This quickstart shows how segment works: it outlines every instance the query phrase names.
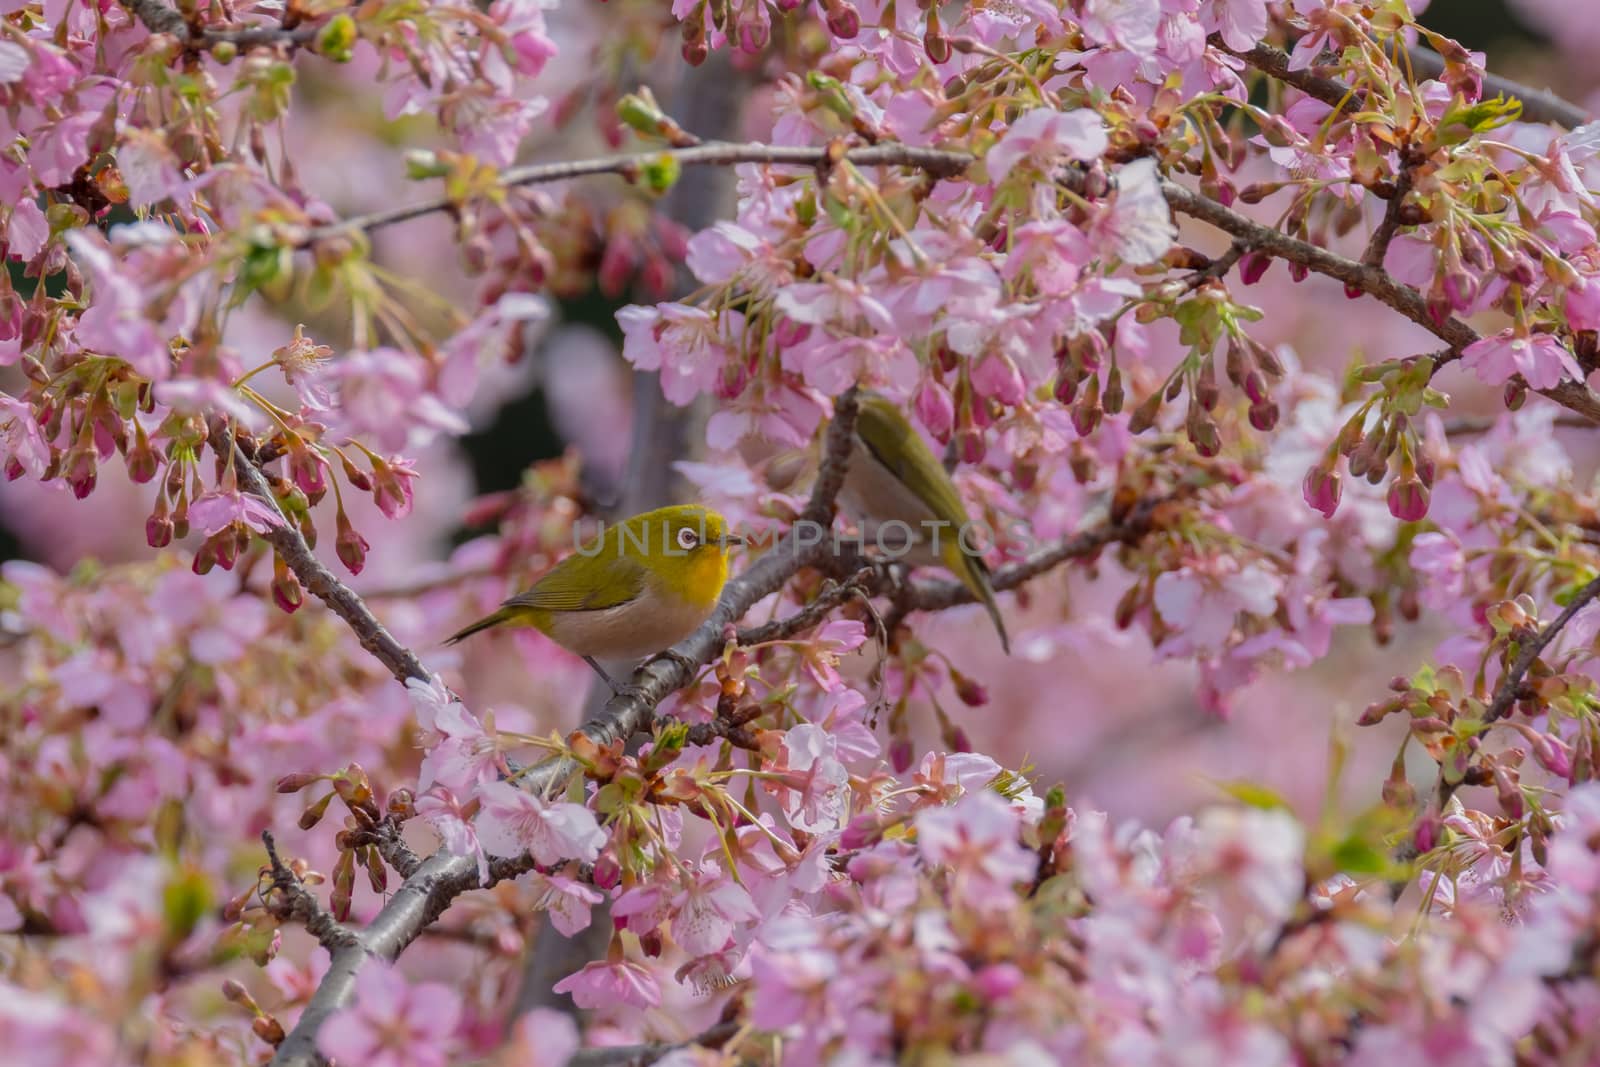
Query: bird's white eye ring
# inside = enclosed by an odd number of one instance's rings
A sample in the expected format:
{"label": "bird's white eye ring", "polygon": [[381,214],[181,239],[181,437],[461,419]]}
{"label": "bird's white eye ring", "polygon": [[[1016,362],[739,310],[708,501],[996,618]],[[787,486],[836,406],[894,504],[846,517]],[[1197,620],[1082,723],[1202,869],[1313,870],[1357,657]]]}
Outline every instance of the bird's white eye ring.
{"label": "bird's white eye ring", "polygon": [[686,551],[694,549],[699,543],[699,539],[696,531],[687,527],[679,529],[676,540],[679,547]]}

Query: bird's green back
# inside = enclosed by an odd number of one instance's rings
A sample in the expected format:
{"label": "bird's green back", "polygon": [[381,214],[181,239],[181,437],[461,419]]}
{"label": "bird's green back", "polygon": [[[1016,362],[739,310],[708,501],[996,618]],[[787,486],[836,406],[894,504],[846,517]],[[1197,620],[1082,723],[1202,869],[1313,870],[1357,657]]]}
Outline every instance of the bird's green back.
{"label": "bird's green back", "polygon": [[897,405],[877,394],[865,393],[859,397],[855,432],[876,462],[907,487],[946,527],[938,536],[939,554],[946,566],[979,598],[992,618],[1003,648],[1009,653],[1009,639],[992,589],[988,567],[969,536],[962,536],[970,520],[959,492],[939,458],[934,454]]}
{"label": "bird's green back", "polygon": [[936,518],[949,524],[952,536],[969,520],[959,492],[938,458],[895,404],[876,394],[865,394],[859,399],[856,431],[875,459],[910,489],[933,513]]}

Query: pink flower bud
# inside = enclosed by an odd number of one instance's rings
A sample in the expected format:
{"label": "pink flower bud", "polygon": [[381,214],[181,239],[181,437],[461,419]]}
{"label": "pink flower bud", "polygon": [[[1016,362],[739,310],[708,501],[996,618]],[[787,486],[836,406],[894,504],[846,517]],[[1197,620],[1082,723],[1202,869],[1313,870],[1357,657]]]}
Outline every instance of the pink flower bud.
{"label": "pink flower bud", "polygon": [[953,399],[949,391],[940,383],[930,378],[920,383],[914,398],[914,407],[919,420],[937,440],[943,442],[948,440],[953,428],[955,412]]}
{"label": "pink flower bud", "polygon": [[174,534],[174,524],[170,517],[165,514],[153,514],[147,518],[145,529],[148,545],[153,548],[164,548],[172,542]]}
{"label": "pink flower bud", "polygon": [[758,5],[747,10],[747,16],[739,18],[738,27],[739,48],[747,54],[756,55],[764,51],[770,40],[770,27],[763,8]]}
{"label": "pink flower bud", "polygon": [[976,465],[982,461],[987,450],[983,435],[975,430],[964,430],[957,434],[958,448],[962,462],[971,465]]}
{"label": "pink flower bud", "polygon": [[1426,516],[1429,504],[1429,492],[1419,479],[1413,477],[1397,479],[1391,486],[1387,496],[1388,507],[1392,515],[1402,521],[1412,522],[1419,521]]}
{"label": "pink flower bud", "polygon": [[289,471],[294,482],[309,498],[319,498],[326,490],[326,462],[309,448],[300,443],[290,448],[288,459]]}
{"label": "pink flower bud", "polygon": [[1436,812],[1430,812],[1418,821],[1414,836],[1414,843],[1419,853],[1426,853],[1430,851],[1437,845],[1442,829],[1442,823],[1439,816]]}
{"label": "pink flower bud", "polygon": [[63,475],[68,482],[76,498],[82,500],[92,493],[96,484],[96,463],[94,449],[78,446],[67,453],[65,469]]}
{"label": "pink flower bud", "polygon": [[410,461],[395,457],[389,462],[374,459],[374,499],[381,511],[390,519],[403,518],[411,512],[414,496],[412,483],[418,475],[410,467]]}
{"label": "pink flower bud", "polygon": [[1008,997],[1025,983],[1025,975],[1014,963],[1001,962],[988,965],[980,970],[974,977],[974,989],[986,1000],[992,1002],[1002,1000]]}
{"label": "pink flower bud", "polygon": [[369,544],[354,528],[341,509],[336,515],[336,555],[352,575],[359,574],[364,566]]}
{"label": "pink flower bud", "polygon": [[912,742],[906,738],[897,738],[891,743],[890,752],[891,763],[896,773],[903,773],[909,769],[914,759],[914,753]]}
{"label": "pink flower bud", "polygon": [[304,593],[299,581],[293,572],[285,570],[282,574],[275,575],[272,585],[273,601],[286,613],[294,613],[304,603]]}
{"label": "pink flower bud", "polygon": [[826,19],[826,25],[834,37],[847,40],[855,38],[859,34],[861,26],[859,14],[854,6],[846,0],[841,0],[829,8]]}
{"label": "pink flower bud", "polygon": [[987,692],[984,686],[976,680],[952,669],[951,675],[956,693],[959,699],[965,704],[972,707],[978,707],[987,704],[989,699]]}
{"label": "pink flower bud", "polygon": [[1308,505],[1328,518],[1332,518],[1338,507],[1342,491],[1341,479],[1339,473],[1320,465],[1310,469],[1305,476],[1302,487],[1303,497]]}
{"label": "pink flower bud", "polygon": [[615,888],[620,883],[621,875],[621,869],[613,852],[609,849],[602,852],[595,862],[593,874],[593,881],[595,886],[600,889],[607,890]]}

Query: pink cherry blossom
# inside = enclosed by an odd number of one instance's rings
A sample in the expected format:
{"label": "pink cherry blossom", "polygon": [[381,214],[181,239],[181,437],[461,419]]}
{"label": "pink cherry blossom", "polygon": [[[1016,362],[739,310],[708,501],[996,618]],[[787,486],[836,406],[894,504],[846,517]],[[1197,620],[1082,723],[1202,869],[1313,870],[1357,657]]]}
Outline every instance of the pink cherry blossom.
{"label": "pink cherry blossom", "polygon": [[252,495],[242,493],[236,488],[231,491],[215,491],[190,502],[189,516],[192,523],[205,534],[214,534],[234,523],[241,523],[259,533],[265,533],[283,524],[283,518],[276,508]]}
{"label": "pink cherry blossom", "polygon": [[1091,110],[1084,109],[1062,112],[1047,108],[1038,108],[1024,114],[1011,124],[1005,136],[988,153],[985,162],[991,181],[1004,182],[1016,167],[1024,162],[1046,173],[1062,159],[1091,160],[1098,158],[1106,149],[1108,143],[1103,120]]}
{"label": "pink cherry blossom", "polygon": [[369,963],[356,977],[353,1006],[328,1021],[318,1033],[318,1049],[325,1055],[345,1063],[364,1063],[382,1067],[442,1067],[451,1061],[450,1041],[461,1015],[461,1001],[456,991],[438,983],[411,984],[395,970],[378,963]]}
{"label": "pink cherry blossom", "polygon": [[522,876],[518,881],[532,891],[535,909],[547,911],[554,926],[566,937],[571,937],[590,926],[592,906],[605,899],[601,893],[582,883],[562,875],[547,875],[534,871]]}
{"label": "pink cherry blossom", "polygon": [[620,1004],[646,1009],[658,1006],[661,1002],[661,992],[655,976],[641,964],[621,960],[592,962],[553,985],[553,992],[570,994],[580,1008],[595,1008]]}
{"label": "pink cherry blossom", "polygon": [[581,805],[563,802],[549,803],[507,782],[496,781],[480,786],[477,793],[483,805],[477,823],[477,832],[486,852],[498,856],[515,856],[528,851],[540,864],[549,865],[568,859],[594,861],[606,839],[592,813]]}
{"label": "pink cherry blossom", "polygon": [[1117,190],[1108,210],[1097,220],[1090,232],[1091,240],[1107,252],[1134,266],[1155,262],[1169,250],[1178,236],[1170,209],[1160,187],[1160,180],[1153,160],[1141,158],[1117,170]]}
{"label": "pink cherry blossom", "polygon": [[1519,373],[1532,389],[1550,389],[1568,377],[1582,382],[1584,375],[1569,351],[1552,335],[1517,336],[1511,329],[1473,343],[1463,350],[1461,360],[1464,367],[1474,372],[1481,381],[1491,385],[1500,385]]}
{"label": "pink cherry blossom", "polygon": [[974,882],[972,901],[999,906],[1006,899],[1002,891],[1013,883],[1033,878],[1038,860],[1019,844],[1020,824],[1014,809],[987,788],[970,791],[953,806],[928,809],[916,818],[918,850],[927,862],[945,865]]}
{"label": "pink cherry blossom", "polygon": [[748,891],[723,873],[721,867],[713,861],[707,861],[693,874],[686,874],[682,889],[672,901],[673,917],[670,925],[673,939],[684,952],[692,956],[700,956],[718,952],[726,947],[739,924],[757,921],[761,915]]}
{"label": "pink cherry blossom", "polygon": [[793,826],[807,832],[816,832],[839,828],[848,813],[850,798],[848,770],[836,758],[836,742],[827,732],[812,724],[800,724],[787,732],[784,745],[787,756],[787,772],[782,793],[785,813]]}
{"label": "pink cherry blossom", "polygon": [[1212,575],[1190,570],[1165,572],[1156,580],[1155,603],[1163,619],[1182,633],[1185,639],[1195,647],[1215,651],[1221,648],[1241,613],[1259,616],[1271,614],[1275,609],[1281,581],[1263,566],[1252,565]]}

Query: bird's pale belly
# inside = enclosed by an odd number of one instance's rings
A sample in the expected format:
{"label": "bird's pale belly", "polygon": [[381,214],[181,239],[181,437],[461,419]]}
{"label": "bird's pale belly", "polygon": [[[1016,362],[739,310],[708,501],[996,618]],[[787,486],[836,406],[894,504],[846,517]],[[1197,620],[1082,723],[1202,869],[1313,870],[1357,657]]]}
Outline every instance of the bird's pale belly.
{"label": "bird's pale belly", "polygon": [[572,652],[602,659],[637,660],[667,649],[689,635],[710,616],[714,604],[704,607],[676,598],[643,598],[608,609],[555,613],[551,620],[551,637]]}

